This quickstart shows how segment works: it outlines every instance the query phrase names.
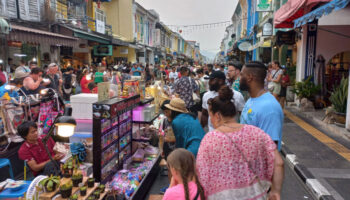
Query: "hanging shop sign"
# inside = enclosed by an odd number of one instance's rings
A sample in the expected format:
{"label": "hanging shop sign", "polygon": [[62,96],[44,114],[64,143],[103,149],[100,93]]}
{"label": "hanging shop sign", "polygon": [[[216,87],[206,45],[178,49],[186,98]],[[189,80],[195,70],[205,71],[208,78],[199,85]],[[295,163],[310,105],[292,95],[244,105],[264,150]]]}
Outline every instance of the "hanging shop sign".
{"label": "hanging shop sign", "polygon": [[257,0],[256,7],[256,11],[259,12],[268,12],[272,11],[273,0]]}
{"label": "hanging shop sign", "polygon": [[112,56],[113,52],[113,46],[111,45],[97,45],[99,46],[94,46],[93,49],[93,54],[96,56]]}
{"label": "hanging shop sign", "polygon": [[292,31],[285,32],[281,31],[278,31],[276,34],[276,43],[277,45],[281,45],[285,44],[287,45],[291,45],[295,44],[295,41],[296,33],[293,29]]}
{"label": "hanging shop sign", "polygon": [[242,51],[250,51],[248,50],[252,48],[252,44],[251,43],[246,41],[247,42],[243,42],[238,45],[238,48]]}
{"label": "hanging shop sign", "polygon": [[105,34],[105,22],[100,20],[96,19],[96,32],[103,34]]}
{"label": "hanging shop sign", "polygon": [[121,48],[120,50],[120,54],[124,54],[122,55],[128,54],[128,48]]}
{"label": "hanging shop sign", "polygon": [[266,22],[263,26],[262,36],[272,36],[273,32],[273,27],[272,23],[268,22]]}

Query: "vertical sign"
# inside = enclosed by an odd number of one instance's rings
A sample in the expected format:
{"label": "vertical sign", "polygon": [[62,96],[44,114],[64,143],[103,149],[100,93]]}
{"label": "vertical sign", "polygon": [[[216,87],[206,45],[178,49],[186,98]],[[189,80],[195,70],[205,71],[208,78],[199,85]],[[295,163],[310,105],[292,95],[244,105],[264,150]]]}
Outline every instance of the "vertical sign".
{"label": "vertical sign", "polygon": [[259,12],[268,12],[272,11],[273,0],[257,0],[256,3],[256,11]]}

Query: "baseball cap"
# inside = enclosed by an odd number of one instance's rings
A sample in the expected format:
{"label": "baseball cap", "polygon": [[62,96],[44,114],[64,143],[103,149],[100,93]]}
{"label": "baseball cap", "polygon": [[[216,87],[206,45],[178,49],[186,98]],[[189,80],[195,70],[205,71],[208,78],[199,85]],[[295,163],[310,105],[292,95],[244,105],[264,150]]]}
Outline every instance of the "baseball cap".
{"label": "baseball cap", "polygon": [[215,78],[219,79],[226,80],[226,78],[225,73],[224,73],[221,71],[214,71],[208,76],[210,77],[206,77],[203,79],[213,79]]}

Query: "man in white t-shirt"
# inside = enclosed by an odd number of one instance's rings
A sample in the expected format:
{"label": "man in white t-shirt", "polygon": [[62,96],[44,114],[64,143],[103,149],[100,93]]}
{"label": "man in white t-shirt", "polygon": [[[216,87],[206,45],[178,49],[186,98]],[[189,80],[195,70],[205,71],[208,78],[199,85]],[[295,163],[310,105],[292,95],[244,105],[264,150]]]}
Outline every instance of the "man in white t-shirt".
{"label": "man in white t-shirt", "polygon": [[176,67],[174,66],[173,65],[172,70],[169,74],[169,80],[172,80],[173,78],[173,82],[176,82],[178,79],[178,72],[176,71]]}
{"label": "man in white t-shirt", "polygon": [[[214,71],[210,74],[209,79],[209,87],[210,91],[206,92],[203,97],[202,107],[202,111],[201,124],[203,128],[207,125],[208,125],[210,131],[214,130],[214,129],[210,121],[209,115],[208,112],[208,100],[217,96],[218,96],[218,91],[225,83],[226,77],[224,73],[220,71]],[[243,109],[245,102],[243,97],[241,93],[233,90],[233,100],[236,107],[236,109],[240,114]]]}

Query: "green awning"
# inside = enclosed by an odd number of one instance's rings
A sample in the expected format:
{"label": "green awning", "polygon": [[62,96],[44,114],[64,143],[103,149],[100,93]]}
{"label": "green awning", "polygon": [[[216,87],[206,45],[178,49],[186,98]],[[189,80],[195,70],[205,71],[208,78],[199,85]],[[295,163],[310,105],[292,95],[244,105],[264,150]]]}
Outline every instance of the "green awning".
{"label": "green awning", "polygon": [[5,19],[0,17],[0,33],[5,34],[9,34],[10,27],[8,23]]}
{"label": "green awning", "polygon": [[89,33],[75,29],[74,30],[74,37],[76,37],[92,41],[98,42],[102,44],[110,44],[111,42],[111,40],[94,34]]}

